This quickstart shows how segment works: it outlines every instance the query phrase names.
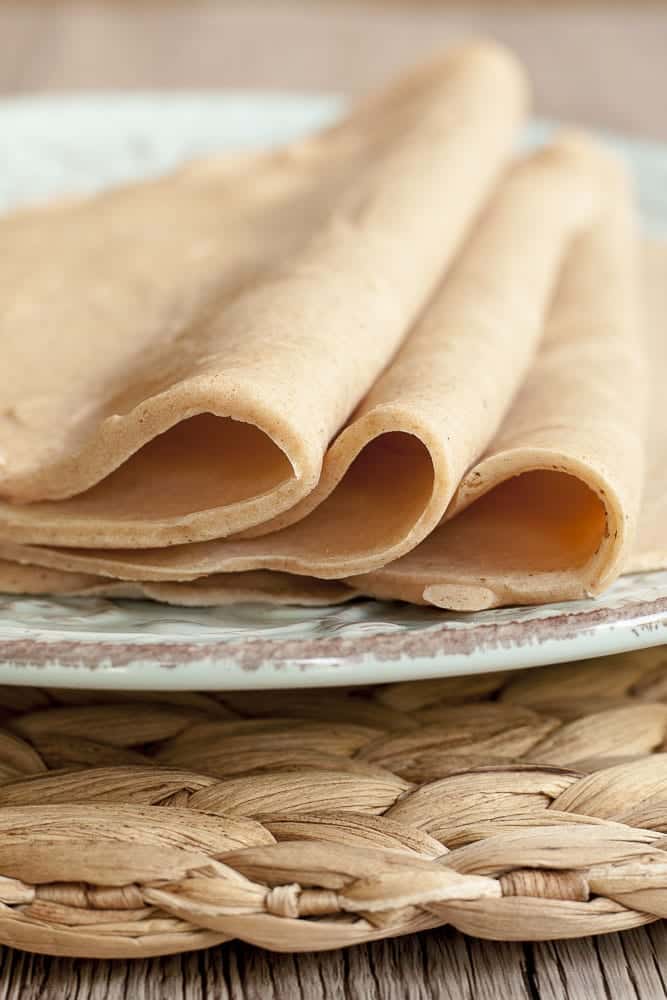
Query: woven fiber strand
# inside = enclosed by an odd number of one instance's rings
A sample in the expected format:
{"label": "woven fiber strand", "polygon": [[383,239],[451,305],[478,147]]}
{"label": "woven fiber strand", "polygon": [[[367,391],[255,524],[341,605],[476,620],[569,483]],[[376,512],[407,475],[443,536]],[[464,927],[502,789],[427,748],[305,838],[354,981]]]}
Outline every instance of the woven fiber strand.
{"label": "woven fiber strand", "polygon": [[32,951],[69,956],[138,957],[186,951],[237,938],[268,948],[291,952],[335,948],[447,924],[482,938],[530,940],[584,936],[634,927],[667,915],[667,647],[624,655],[530,670],[348,690],[201,694],[139,694],[0,688],[0,942]]}

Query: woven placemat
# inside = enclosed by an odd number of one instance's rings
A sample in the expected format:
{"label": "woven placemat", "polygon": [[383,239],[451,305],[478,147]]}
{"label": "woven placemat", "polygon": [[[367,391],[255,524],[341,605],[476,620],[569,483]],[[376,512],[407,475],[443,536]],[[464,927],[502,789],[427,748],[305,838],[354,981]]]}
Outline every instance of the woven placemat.
{"label": "woven placemat", "polygon": [[48,954],[102,957],[150,956],[184,951],[238,938],[273,950],[302,951],[341,947],[447,924],[480,937],[527,940],[585,936],[634,927],[667,915],[667,648],[525,671],[356,689],[206,694],[133,694],[0,688],[0,942]]}

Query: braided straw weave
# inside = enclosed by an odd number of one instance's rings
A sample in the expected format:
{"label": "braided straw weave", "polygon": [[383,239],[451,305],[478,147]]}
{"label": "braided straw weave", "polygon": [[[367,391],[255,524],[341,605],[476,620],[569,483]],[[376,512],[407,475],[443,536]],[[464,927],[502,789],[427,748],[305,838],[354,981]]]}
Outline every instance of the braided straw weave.
{"label": "braided straw weave", "polygon": [[480,937],[527,940],[585,936],[637,926],[667,915],[667,648],[521,672],[337,691],[141,695],[5,688],[0,690],[0,942],[33,951],[79,956],[148,956],[201,948],[236,937],[274,950],[301,951],[340,947],[446,924]]}

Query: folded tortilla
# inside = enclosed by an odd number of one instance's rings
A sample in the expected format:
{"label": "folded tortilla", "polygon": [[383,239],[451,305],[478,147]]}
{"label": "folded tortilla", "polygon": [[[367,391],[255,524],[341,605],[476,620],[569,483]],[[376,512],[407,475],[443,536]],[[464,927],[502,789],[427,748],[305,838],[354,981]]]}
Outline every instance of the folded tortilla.
{"label": "folded tortilla", "polygon": [[[471,611],[504,603],[531,603],[582,596],[592,591],[591,573],[606,581],[621,568],[625,572],[660,569],[667,566],[667,423],[664,419],[664,385],[667,378],[667,243],[644,241],[641,258],[643,305],[639,326],[627,211],[606,219],[576,245],[566,265],[550,317],[547,334],[529,378],[488,454],[463,480],[451,518],[408,556],[378,572],[347,581],[368,595]],[[141,595],[181,603],[203,603],[201,590],[185,602],[188,587],[210,589],[211,604],[243,599],[276,602],[276,580],[284,574],[259,571],[206,577],[189,584],[140,584]],[[36,547],[4,546],[4,552],[17,558],[49,561],[53,554]],[[290,587],[332,586],[338,584],[285,575]],[[20,567],[0,562],[0,589],[14,589],[5,585]],[[253,583],[252,597],[237,596],[233,588],[245,578]],[[334,603],[357,595],[321,591],[322,603]],[[643,385],[649,370],[648,420],[644,422]],[[288,588],[279,595],[287,603],[316,603],[316,599],[295,601]],[[57,592],[50,576],[38,577],[40,587]],[[71,574],[73,580],[88,580],[104,588],[102,578]],[[646,441],[647,462],[642,492],[642,440]],[[71,576],[61,571],[24,567],[35,573]],[[135,585],[105,581],[111,595],[114,587]],[[601,530],[602,545],[590,555],[592,549]],[[229,585],[223,594],[215,591],[219,581]],[[553,441],[558,440],[558,457],[554,463]],[[547,468],[535,465],[547,455]]]}
{"label": "folded tortilla", "polygon": [[637,527],[644,473],[644,452],[647,387],[643,325],[651,330],[649,362],[656,394],[667,373],[665,286],[667,279],[667,251],[644,266],[648,317],[642,320],[636,264],[636,242],[630,198],[618,187],[613,205],[588,233],[578,239],[565,264],[538,358],[489,452],[464,476],[445,523],[411,553],[376,573],[355,578],[354,584],[373,596],[398,598],[458,610],[477,610],[508,604],[529,604],[576,599],[600,593],[624,569],[658,564],[667,551],[664,491],[667,435],[663,416],[653,411],[647,501],[638,538]]}
{"label": "folded tortilla", "polygon": [[159,583],[123,582],[87,574],[78,574],[31,565],[23,565],[0,559],[0,593],[39,596],[127,598],[125,599],[149,599],[178,606],[201,607],[254,602],[266,602],[275,605],[328,606],[349,601],[359,595],[351,588],[337,581],[323,581],[285,574],[264,571],[223,574],[185,583]]}
{"label": "folded tortilla", "polygon": [[[463,476],[488,445],[526,375],[537,350],[549,304],[565,255],[577,234],[589,226],[599,209],[599,191],[614,164],[594,145],[577,136],[568,136],[514,166],[492,199],[452,267],[397,356],[366,397],[354,417],[328,450],[320,482],[311,494],[284,515],[269,522],[274,532],[253,538],[217,540],[170,547],[128,550],[47,549],[29,556],[54,568],[107,575],[130,580],[188,580],[215,573],[267,569],[326,578],[340,578],[377,569],[407,553],[439,525]],[[296,522],[276,531],[277,523]]]}
{"label": "folded tortilla", "polygon": [[[4,538],[63,545],[136,548],[224,537],[262,523],[295,505],[317,485],[326,448],[390,360],[438,282],[508,160],[527,100],[524,76],[513,57],[494,45],[474,44],[421,69],[359,109],[342,124],[273,153],[203,163],[160,180],[53,207],[21,211],[0,222],[2,329],[0,388],[0,532]],[[396,504],[406,502],[404,484],[396,482]]]}
{"label": "folded tortilla", "polygon": [[[667,567],[667,432],[661,390],[667,375],[667,244],[645,250],[640,271],[631,190],[616,160],[579,135],[567,135],[503,172],[524,89],[517,68],[494,48],[475,47],[417,72],[359,108],[339,126],[278,152],[197,163],[164,180],[65,205],[19,213],[0,224],[0,238],[18,250],[6,276],[7,366],[0,379],[8,403],[0,417],[0,590],[16,593],[144,597],[191,606],[262,600],[274,603],[331,604],[364,594],[459,610],[574,599],[601,592],[620,572]],[[488,90],[497,84],[501,112],[482,125]]]}

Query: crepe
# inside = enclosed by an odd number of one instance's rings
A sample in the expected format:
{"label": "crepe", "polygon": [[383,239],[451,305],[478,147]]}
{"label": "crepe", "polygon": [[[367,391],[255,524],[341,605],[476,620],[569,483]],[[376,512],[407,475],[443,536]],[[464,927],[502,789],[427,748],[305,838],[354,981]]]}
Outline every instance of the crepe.
{"label": "crepe", "polygon": [[[276,152],[199,164],[163,179],[48,208],[22,211],[0,222],[2,330],[0,378],[0,532],[4,538],[64,545],[137,548],[225,537],[273,518],[309,494],[318,483],[325,450],[391,358],[436,285],[508,160],[526,102],[526,81],[514,58],[496,46],[475,44],[420,69],[361,108],[340,125]],[[405,502],[406,489],[396,482],[397,504]]]}
{"label": "crepe", "polygon": [[[600,204],[599,190],[617,167],[597,147],[578,136],[567,136],[517,164],[502,183],[408,339],[327,453],[320,482],[310,495],[285,514],[254,530],[261,538],[210,541],[152,549],[87,551],[52,549],[31,556],[53,567],[137,580],[187,580],[214,573],[267,569],[326,578],[338,578],[378,569],[412,549],[440,523],[465,472],[486,448],[529,369],[539,342],[547,309],[564,257],[576,235],[591,225]],[[284,521],[296,522],[276,531]]]}
{"label": "crepe", "polygon": [[[666,554],[664,542],[665,481],[662,418],[653,412],[650,450],[652,467],[638,542],[634,545],[644,471],[646,372],[635,250],[637,245],[631,199],[621,172],[610,165],[600,176],[605,179],[604,196],[596,221],[576,237],[565,259],[548,317],[545,334],[536,358],[511,409],[485,455],[462,478],[445,522],[407,555],[375,572],[354,577],[350,583],[367,594],[465,610],[515,603],[571,599],[600,591],[624,568],[660,565]],[[19,557],[79,571],[86,569],[131,578],[170,573],[184,565],[195,573],[203,566],[178,562],[202,549],[212,551],[215,543],[146,552],[94,554],[23,549]],[[651,257],[645,266],[650,322],[650,367],[657,385],[664,372],[665,268]],[[545,281],[540,299],[533,271],[527,287],[519,280],[515,299],[507,297],[508,282],[499,286],[493,279],[509,248],[492,244],[495,253],[472,258],[479,266],[462,273],[486,276],[492,299],[530,310],[530,293],[544,303],[550,284]],[[531,353],[525,346],[522,365],[513,353],[521,327],[512,324],[510,341],[487,339],[478,345],[479,374],[498,390],[502,383],[501,350],[508,351],[508,367],[520,384]],[[442,318],[437,299],[402,352],[433,367],[433,358],[419,331],[431,329],[432,316]],[[463,429],[475,410],[470,404],[460,410],[457,443],[465,440]],[[444,286],[456,290],[459,269],[471,250],[465,249]],[[371,395],[371,401],[385,380],[391,385],[403,364],[401,355]],[[471,238],[471,248],[478,244],[493,213],[487,215]],[[464,385],[478,387],[475,370],[465,372]],[[474,327],[466,326],[463,343],[474,345]],[[478,288],[472,300],[477,308],[488,307]],[[548,222],[537,236],[541,248],[549,235]],[[516,224],[518,216],[515,198],[506,203]],[[527,167],[528,172],[554,155],[551,151]],[[271,535],[250,544],[271,545],[277,536]],[[502,189],[495,198],[495,213],[504,205]],[[517,243],[517,224],[511,227],[516,265]],[[541,324],[541,309],[533,309],[532,324]],[[219,550],[250,543],[218,543]],[[471,302],[469,287],[463,305]],[[563,206],[553,205],[559,217]],[[542,174],[538,188],[544,194]]]}
{"label": "crepe", "polygon": [[[605,217],[577,241],[565,265],[538,359],[488,454],[464,477],[448,515],[448,520],[407,556],[376,573],[356,578],[354,584],[373,596],[392,597],[459,610],[478,610],[508,604],[533,604],[576,599],[600,593],[624,569],[667,566],[666,490],[667,434],[658,401],[667,372],[666,325],[667,249],[651,250],[644,265],[646,313],[642,318],[635,280],[635,241],[628,197],[620,196]],[[649,470],[639,534],[637,526],[644,473],[646,373],[643,330],[649,328],[649,366],[653,380]]]}
{"label": "crepe", "polygon": [[[612,273],[628,250],[626,219],[607,219],[575,247],[561,280],[545,339],[528,380],[487,455],[463,480],[450,519],[410,554],[379,572],[347,581],[366,594],[464,610],[477,610],[503,603],[532,603],[588,594],[593,571],[604,580],[621,568],[625,572],[660,569],[667,566],[667,423],[664,418],[664,385],[667,378],[667,243],[643,242],[641,263],[644,309],[637,343],[634,295],[628,284],[631,267]],[[586,532],[573,537],[576,526],[596,524],[579,518],[583,498],[591,514],[599,519],[603,501],[582,483],[596,473],[603,478],[611,517],[616,517],[618,536],[603,537],[603,547],[578,565],[562,563],[594,544]],[[275,602],[274,572],[230,574],[225,601],[237,599],[232,588],[245,578],[254,580],[253,599]],[[554,434],[559,443],[558,465],[569,467],[578,459],[577,477],[553,467],[507,478],[507,467],[534,470],[536,450],[543,452]],[[34,562],[58,562],[58,554],[43,548],[4,544],[2,554]],[[182,603],[188,584],[144,584],[141,594]],[[71,574],[34,569],[34,573],[53,573],[58,590],[48,576],[38,578],[42,588],[61,592],[60,579]],[[0,562],[0,589],[6,589],[19,567]],[[647,368],[650,375],[648,421],[643,420],[642,388]],[[287,576],[293,586],[339,586],[334,583]],[[605,288],[596,314],[588,313],[595,290]],[[647,459],[643,491],[641,485],[642,437],[646,442]],[[228,577],[223,574],[191,584],[202,589]],[[322,591],[322,603],[336,603],[346,595]],[[528,564],[523,543],[533,544]],[[101,583],[100,577],[70,577]],[[210,590],[211,604],[221,598]],[[614,502],[624,515],[614,515]]]}
{"label": "crepe", "polygon": [[18,213],[0,225],[0,240],[18,248],[5,276],[7,343],[0,341],[0,390],[10,400],[0,416],[0,443],[5,461],[0,482],[0,590],[17,593],[144,597],[190,606],[260,600],[275,603],[330,604],[363,594],[464,611],[575,599],[600,593],[622,572],[667,567],[667,431],[662,413],[662,386],[667,376],[667,246],[648,248],[640,260],[631,187],[620,164],[602,148],[576,132],[562,134],[550,146],[509,165],[508,152],[526,90],[517,66],[496,48],[475,46],[419,70],[354,111],[342,124],[278,152],[196,163],[169,178],[58,207]]}
{"label": "crepe", "polygon": [[222,574],[187,583],[130,583],[112,580],[88,574],[78,574],[31,565],[24,565],[0,559],[0,593],[40,596],[47,595],[70,597],[101,597],[135,599],[149,599],[178,606],[201,607],[262,601],[277,605],[327,606],[345,602],[359,596],[352,588],[336,581],[322,581],[285,574],[259,571],[255,572]]}

